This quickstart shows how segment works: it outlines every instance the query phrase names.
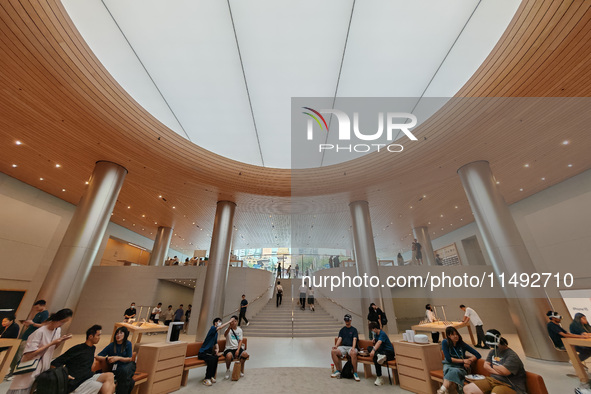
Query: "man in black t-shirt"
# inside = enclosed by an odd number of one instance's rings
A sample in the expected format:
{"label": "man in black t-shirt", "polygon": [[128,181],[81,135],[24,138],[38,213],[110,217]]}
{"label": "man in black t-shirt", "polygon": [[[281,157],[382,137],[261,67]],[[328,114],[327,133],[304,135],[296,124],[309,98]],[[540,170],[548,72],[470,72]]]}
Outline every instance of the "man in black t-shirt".
{"label": "man in black t-shirt", "polygon": [[547,315],[550,321],[547,324],[547,330],[550,337],[555,347],[559,349],[564,350],[563,338],[587,338],[585,336],[574,334],[569,333],[560,326],[562,316],[554,311],[548,311],[546,315]]}
{"label": "man in black t-shirt", "polygon": [[331,355],[335,368],[335,372],[330,376],[334,378],[341,378],[341,358],[343,357],[350,356],[353,369],[353,377],[358,383],[360,380],[357,374],[357,345],[359,338],[357,329],[351,325],[352,318],[350,314],[346,314],[344,317],[345,326],[339,332],[337,342],[331,351]]}
{"label": "man in black t-shirt", "polygon": [[125,310],[124,315],[124,322],[128,322],[130,319],[134,319],[136,315],[135,304],[136,303],[131,303],[131,306],[127,309]]}
{"label": "man in black t-shirt", "polygon": [[114,393],[115,389],[114,375],[110,372],[95,375],[92,371],[92,366],[96,349],[95,345],[99,342],[102,328],[100,325],[94,325],[86,331],[86,340],[83,344],[75,345],[59,357],[52,361],[51,366],[56,367],[64,365],[67,367],[70,378],[68,385],[69,392],[91,394],[102,392],[103,393]]}
{"label": "man in black t-shirt", "polygon": [[249,322],[245,315],[246,313],[247,307],[249,304],[247,300],[246,301],[245,296],[243,293],[242,298],[242,299],[240,303],[240,309],[239,314],[238,325],[239,327],[241,323],[241,319],[245,321],[247,326],[249,326]]}

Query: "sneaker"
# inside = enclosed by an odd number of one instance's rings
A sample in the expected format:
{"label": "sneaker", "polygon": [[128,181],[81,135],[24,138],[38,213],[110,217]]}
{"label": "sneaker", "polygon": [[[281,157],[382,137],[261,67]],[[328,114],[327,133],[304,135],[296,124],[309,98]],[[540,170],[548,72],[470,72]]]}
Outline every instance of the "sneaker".
{"label": "sneaker", "polygon": [[384,383],[382,377],[380,376],[381,377],[377,377],[375,383],[374,381],[374,385],[379,386],[383,385]]}
{"label": "sneaker", "polygon": [[212,386],[212,383],[210,379],[204,379],[202,383],[204,384],[202,385],[208,386]]}
{"label": "sneaker", "polygon": [[13,377],[13,375],[8,375],[5,377],[5,381],[12,381]]}
{"label": "sneaker", "polygon": [[244,377],[244,373],[242,371],[240,374],[240,377]]}
{"label": "sneaker", "polygon": [[211,380],[210,378],[211,383],[216,383],[216,379],[212,377]]}
{"label": "sneaker", "polygon": [[353,377],[356,382],[359,382],[360,380],[360,379],[357,373],[355,373],[354,372]]}
{"label": "sneaker", "polygon": [[439,394],[447,394],[448,392],[447,388],[445,386],[441,386],[437,391],[436,393]]}
{"label": "sneaker", "polygon": [[224,378],[226,380],[230,379],[230,372],[231,371],[227,370],[225,375]]}
{"label": "sneaker", "polygon": [[387,356],[383,354],[379,354],[381,355],[378,355],[377,359],[377,363],[381,365],[386,361],[387,357]]}
{"label": "sneaker", "polygon": [[341,372],[339,371],[335,371],[335,372],[331,374],[331,378],[335,378],[340,379],[341,377]]}
{"label": "sneaker", "polygon": [[246,325],[248,327],[250,323],[249,321]]}

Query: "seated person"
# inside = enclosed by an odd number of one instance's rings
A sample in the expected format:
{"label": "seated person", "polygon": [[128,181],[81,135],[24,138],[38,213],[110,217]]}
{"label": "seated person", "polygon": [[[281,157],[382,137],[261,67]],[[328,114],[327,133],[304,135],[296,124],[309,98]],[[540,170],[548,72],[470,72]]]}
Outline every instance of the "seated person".
{"label": "seated person", "polygon": [[[437,390],[437,394],[444,394],[449,392],[448,390],[453,383],[460,393],[464,385],[465,377],[468,374],[467,369],[471,367],[481,356],[478,352],[464,342],[456,328],[449,326],[445,330],[446,338],[442,342],[441,348],[445,357],[443,364],[444,379],[441,388]],[[472,353],[466,358],[465,352]]]}
{"label": "seated person", "polygon": [[135,305],[136,304],[132,302],[129,308],[126,309],[124,313],[124,322],[128,322],[132,319],[134,319],[136,315]]}
{"label": "seated person", "polygon": [[501,333],[498,330],[492,329],[485,334],[485,343],[492,348],[487,357],[484,368],[490,375],[490,376],[465,386],[463,390],[465,394],[488,394],[492,393],[503,394],[520,394],[527,393],[526,386],[526,373],[522,362],[519,357],[513,350],[508,347],[508,343],[506,339],[501,337]]}
{"label": "seated person", "polygon": [[218,357],[219,357],[217,348],[218,332],[230,324],[230,320],[222,325],[222,319],[218,317],[213,320],[213,324],[209,330],[198,353],[198,358],[205,361],[207,366],[206,369],[205,379],[203,381],[203,385],[210,386],[216,382],[215,376],[217,371]]}
{"label": "seated person", "polygon": [[132,359],[133,354],[131,342],[128,340],[129,332],[126,327],[118,327],[114,334],[115,341],[106,346],[95,358],[100,361],[104,360],[110,365],[112,365],[112,370],[116,383],[116,394],[129,394],[135,383],[133,376],[135,372],[136,366]]}
{"label": "seated person", "polygon": [[95,345],[99,342],[102,328],[100,325],[94,325],[86,331],[86,342],[74,346],[51,362],[52,367],[66,366],[70,377],[68,384],[69,392],[89,394],[102,393],[107,393],[111,394],[115,392],[114,374],[110,372],[99,374],[92,373],[92,366],[96,349]]}
{"label": "seated person", "polygon": [[[591,337],[591,327],[588,323],[587,319],[585,315],[581,313],[576,313],[573,321],[570,325],[569,330],[571,334],[581,336],[585,338]],[[575,346],[575,350],[578,352],[580,360],[584,361],[591,356],[591,348],[589,347]]]}
{"label": "seated person", "polygon": [[[14,314],[11,314],[3,318],[2,322],[2,326],[0,329],[0,338],[11,339],[17,339],[20,329],[18,325],[15,321],[16,319]],[[0,347],[0,352],[4,351],[10,348],[7,347]]]}
{"label": "seated person", "polygon": [[335,372],[330,376],[334,378],[341,378],[341,357],[350,356],[353,369],[353,377],[358,383],[360,380],[357,373],[357,346],[359,338],[357,329],[351,325],[352,318],[350,314],[346,314],[344,317],[345,326],[339,331],[337,342],[331,351],[331,355],[335,368]]}
{"label": "seated person", "polygon": [[561,350],[565,350],[562,338],[586,338],[590,336],[585,333],[584,335],[572,334],[563,329],[560,324],[562,319],[561,315],[554,311],[548,311],[546,315],[547,315],[550,321],[548,322],[547,327],[548,333],[555,347]]}
{"label": "seated person", "polygon": [[370,353],[370,357],[372,357],[374,362],[377,377],[374,383],[377,386],[383,385],[381,366],[384,362],[396,359],[395,358],[395,354],[393,346],[386,333],[380,329],[380,325],[376,322],[370,323],[370,328],[374,335],[374,346]]}
{"label": "seated person", "polygon": [[230,323],[224,334],[226,339],[226,345],[223,354],[226,360],[226,364],[227,370],[224,379],[230,379],[230,367],[232,360],[236,359],[240,357],[241,367],[240,377],[244,377],[244,366],[248,353],[242,347],[243,337],[243,333],[241,329],[238,325],[238,316],[231,316]]}

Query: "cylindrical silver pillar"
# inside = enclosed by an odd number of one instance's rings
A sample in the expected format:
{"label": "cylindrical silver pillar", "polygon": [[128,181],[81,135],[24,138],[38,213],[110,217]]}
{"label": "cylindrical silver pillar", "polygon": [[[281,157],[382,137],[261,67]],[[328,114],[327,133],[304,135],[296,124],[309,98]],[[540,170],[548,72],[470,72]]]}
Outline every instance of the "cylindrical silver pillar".
{"label": "cylindrical silver pillar", "polygon": [[[488,161],[477,161],[465,165],[458,170],[459,175],[489,256],[496,274],[504,273],[507,279],[515,273],[519,274],[524,273],[532,274],[537,271],[530,257],[509,209],[498,189],[489,165]],[[555,350],[546,331],[547,322],[545,314],[551,307],[542,288],[520,287],[506,286],[502,289],[508,301],[512,321],[516,328],[526,356],[539,359],[557,361],[564,361],[564,357]],[[489,323],[487,328],[494,328]]]}
{"label": "cylindrical silver pillar", "polygon": [[422,226],[413,228],[413,232],[414,236],[421,245],[422,247],[421,252],[423,265],[435,266],[435,258],[430,236],[429,237],[428,227]]}
{"label": "cylindrical silver pillar", "polygon": [[157,231],[151,255],[150,254],[149,266],[162,266],[167,256],[173,233],[173,228],[160,226]]}
{"label": "cylindrical silver pillar", "polygon": [[[229,201],[218,201],[212,234],[212,238],[206,275],[201,300],[201,306],[199,314],[197,333],[196,337],[197,341],[202,341],[205,337],[211,325],[214,318],[223,316],[223,312],[225,299],[225,288],[228,271],[232,236],[233,221],[236,204]],[[194,299],[194,304],[200,300]]]}
{"label": "cylindrical silver pillar", "polygon": [[111,162],[99,161],[95,167],[86,192],[82,197],[75,211],[45,279],[39,291],[37,299],[46,299],[52,310],[58,310],[66,307],[74,310],[78,303],[80,295],[88,276],[104,235],[127,171],[124,167]]}
{"label": "cylindrical silver pillar", "polygon": [[[356,201],[349,204],[352,220],[352,229],[357,273],[361,278],[365,275],[370,278],[371,276],[379,277],[378,265],[369,210],[369,205],[367,201]],[[370,286],[361,286],[361,308],[362,312],[366,311],[372,302],[384,310],[380,289]],[[369,337],[369,330],[367,324],[364,324],[364,331],[367,339]]]}

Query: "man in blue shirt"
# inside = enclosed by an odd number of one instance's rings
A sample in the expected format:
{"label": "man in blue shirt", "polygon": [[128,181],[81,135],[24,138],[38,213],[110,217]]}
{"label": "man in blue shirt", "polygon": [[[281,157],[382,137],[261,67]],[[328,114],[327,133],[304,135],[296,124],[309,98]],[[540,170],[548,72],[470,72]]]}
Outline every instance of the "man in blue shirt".
{"label": "man in blue shirt", "polygon": [[180,304],[179,308],[175,311],[174,316],[174,322],[181,322],[184,314],[183,304]]}
{"label": "man in blue shirt", "polygon": [[205,361],[207,365],[206,370],[205,378],[203,381],[203,385],[210,386],[217,381],[215,379],[219,357],[215,350],[215,346],[217,345],[218,331],[223,329],[231,323],[231,319],[222,325],[222,319],[218,317],[213,320],[213,324],[209,330],[198,353],[198,358]]}
{"label": "man in blue shirt", "polygon": [[381,366],[384,362],[396,359],[393,346],[386,333],[382,330],[377,322],[372,322],[369,326],[374,335],[374,346],[370,353],[370,357],[372,357],[374,362],[377,377],[374,383],[377,386],[383,385]]}
{"label": "man in blue shirt", "polygon": [[357,345],[359,338],[357,329],[351,325],[352,318],[350,314],[346,314],[344,317],[345,326],[339,332],[337,342],[331,351],[331,355],[335,368],[335,372],[330,376],[334,378],[341,378],[341,358],[343,357],[350,356],[353,369],[353,377],[358,383],[360,380],[357,373]]}
{"label": "man in blue shirt", "polygon": [[247,308],[249,304],[247,300],[246,301],[245,296],[243,293],[242,298],[240,305],[240,308],[238,321],[238,325],[239,327],[241,323],[241,319],[245,321],[247,326],[249,326],[249,322],[245,315],[246,313]]}

